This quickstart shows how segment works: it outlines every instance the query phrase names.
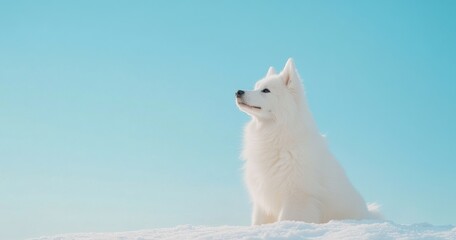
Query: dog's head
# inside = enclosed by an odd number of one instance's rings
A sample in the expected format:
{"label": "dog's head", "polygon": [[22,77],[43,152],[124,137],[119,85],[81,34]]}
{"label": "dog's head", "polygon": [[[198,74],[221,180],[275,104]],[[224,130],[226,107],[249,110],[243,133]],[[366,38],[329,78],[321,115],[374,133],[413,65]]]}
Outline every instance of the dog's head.
{"label": "dog's head", "polygon": [[301,101],[302,91],[301,81],[295,67],[293,60],[290,58],[281,72],[277,75],[273,67],[270,67],[265,77],[256,83],[254,90],[250,91],[244,90],[238,90],[236,93],[236,104],[240,110],[259,120],[278,120],[291,117],[297,112]]}

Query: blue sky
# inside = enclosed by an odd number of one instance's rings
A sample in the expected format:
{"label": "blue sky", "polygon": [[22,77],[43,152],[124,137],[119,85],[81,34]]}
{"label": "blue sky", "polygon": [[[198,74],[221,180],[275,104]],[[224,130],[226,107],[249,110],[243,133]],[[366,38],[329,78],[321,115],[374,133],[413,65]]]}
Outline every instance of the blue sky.
{"label": "blue sky", "polygon": [[456,168],[456,30],[456,4],[451,1],[402,1],[393,1],[137,1],[13,1],[0,3],[0,238],[13,240],[36,236],[70,232],[119,231],[173,226],[181,224],[204,225],[247,225],[250,221],[249,201],[242,180],[240,153],[243,124],[249,120],[234,104],[234,92],[238,89],[250,89],[272,64],[280,70],[288,57],[293,57],[303,79],[312,111],[322,133],[326,134],[331,147],[352,181],[367,201],[380,203],[387,218],[400,223],[428,222],[435,224],[456,224],[456,181],[454,173]]}

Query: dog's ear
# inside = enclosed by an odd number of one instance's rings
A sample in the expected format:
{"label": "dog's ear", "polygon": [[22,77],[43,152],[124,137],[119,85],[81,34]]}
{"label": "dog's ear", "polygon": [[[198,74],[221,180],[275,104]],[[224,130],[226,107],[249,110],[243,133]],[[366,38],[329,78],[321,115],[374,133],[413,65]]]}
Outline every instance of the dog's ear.
{"label": "dog's ear", "polygon": [[289,58],[280,74],[286,86],[290,87],[299,85],[299,77],[297,72],[295,66],[294,62],[292,58]]}
{"label": "dog's ear", "polygon": [[268,77],[272,75],[275,75],[276,73],[275,69],[273,69],[275,68],[271,66],[271,68],[270,66],[266,75],[266,77]]}

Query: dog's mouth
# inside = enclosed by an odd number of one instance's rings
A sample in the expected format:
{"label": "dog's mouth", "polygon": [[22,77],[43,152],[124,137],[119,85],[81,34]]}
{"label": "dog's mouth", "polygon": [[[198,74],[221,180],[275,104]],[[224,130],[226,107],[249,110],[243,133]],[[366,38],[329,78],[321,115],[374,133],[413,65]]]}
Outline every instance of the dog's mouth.
{"label": "dog's mouth", "polygon": [[261,110],[261,107],[256,106],[252,106],[245,103],[239,100],[237,102],[239,106],[248,108],[252,109],[256,109]]}

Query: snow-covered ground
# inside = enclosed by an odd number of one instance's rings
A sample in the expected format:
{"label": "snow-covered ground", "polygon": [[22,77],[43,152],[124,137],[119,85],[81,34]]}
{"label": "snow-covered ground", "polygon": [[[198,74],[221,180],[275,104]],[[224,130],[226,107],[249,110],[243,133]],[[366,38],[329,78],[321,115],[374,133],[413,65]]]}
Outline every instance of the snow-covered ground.
{"label": "snow-covered ground", "polygon": [[326,224],[310,224],[299,222],[282,222],[254,227],[246,226],[221,226],[217,227],[195,226],[188,225],[171,228],[164,228],[140,231],[109,233],[85,233],[69,234],[37,238],[32,240],[137,240],[160,239],[196,239],[200,240],[231,239],[235,240],[248,239],[334,239],[340,240],[349,239],[373,239],[377,240],[390,239],[420,239],[424,240],[435,239],[456,240],[456,226],[436,226],[428,224],[416,224],[408,225],[398,224],[391,222],[365,221],[332,221]]}

